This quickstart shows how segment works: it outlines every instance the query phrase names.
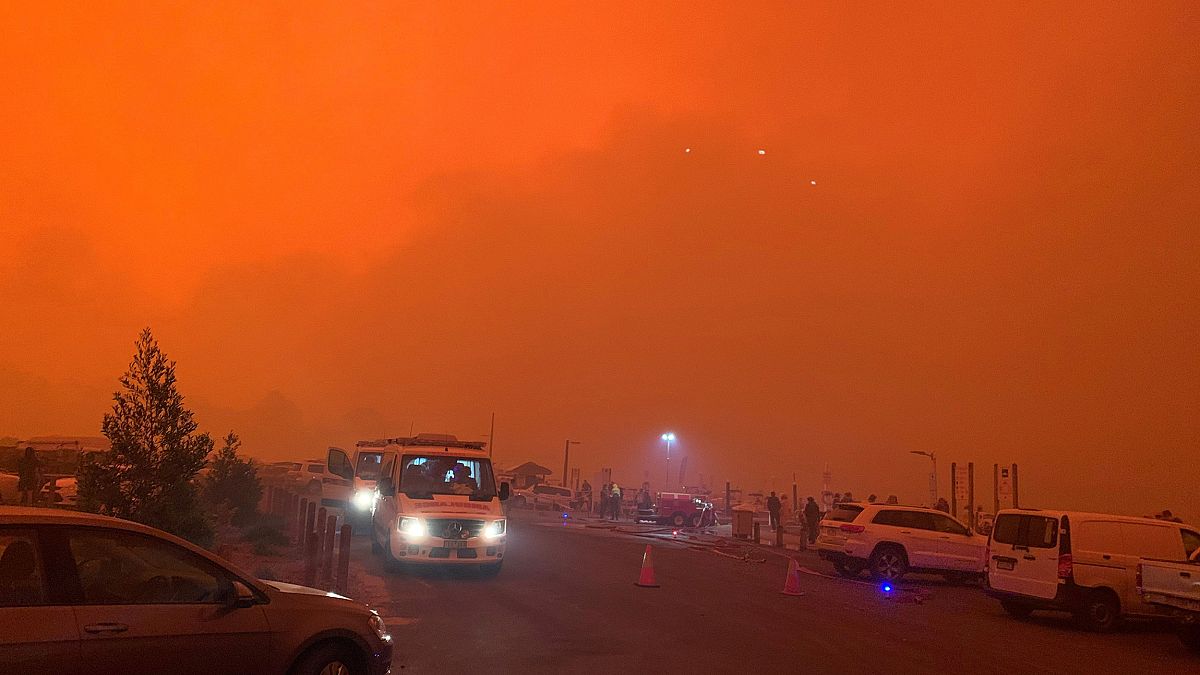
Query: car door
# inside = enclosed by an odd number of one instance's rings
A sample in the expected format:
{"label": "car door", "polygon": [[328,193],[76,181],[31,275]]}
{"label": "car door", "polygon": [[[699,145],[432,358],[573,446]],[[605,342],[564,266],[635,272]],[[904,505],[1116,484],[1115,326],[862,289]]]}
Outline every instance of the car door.
{"label": "car door", "polygon": [[343,449],[335,447],[329,447],[327,451],[327,459],[324,474],[321,479],[322,483],[322,505],[327,507],[346,508],[353,496],[355,468],[348,454]]}
{"label": "car door", "polygon": [[982,572],[984,568],[984,553],[986,545],[984,539],[970,533],[965,526],[948,516],[937,514],[929,514],[933,517],[938,539],[938,555],[942,569],[970,572]]}
{"label": "car door", "polygon": [[57,596],[62,587],[54,583],[53,566],[47,564],[47,551],[37,530],[32,527],[0,526],[0,661],[4,666],[3,672],[27,674],[72,674],[80,672],[80,654],[79,635],[71,607]]}
{"label": "car door", "polygon": [[942,568],[939,549],[939,540],[934,521],[933,514],[921,511],[902,511],[899,517],[899,527],[900,541],[905,547],[910,567],[933,568]]}
{"label": "car door", "polygon": [[232,603],[234,577],[228,571],[174,543],[145,534],[110,528],[72,528],[67,534],[69,554],[77,577],[79,597],[73,610],[80,637],[80,656],[91,672],[119,672],[124,674],[189,673],[224,674],[262,672],[268,667],[269,629],[264,612],[258,604],[238,609]]}

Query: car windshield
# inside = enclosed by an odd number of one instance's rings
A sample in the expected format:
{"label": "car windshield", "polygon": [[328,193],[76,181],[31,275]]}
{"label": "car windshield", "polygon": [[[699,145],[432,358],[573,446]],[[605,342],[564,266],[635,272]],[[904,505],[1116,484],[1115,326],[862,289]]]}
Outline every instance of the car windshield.
{"label": "car windshield", "polygon": [[411,498],[430,498],[434,495],[465,495],[474,500],[489,500],[496,497],[496,486],[490,462],[487,458],[445,456],[441,455],[405,455],[401,461],[399,490]]}
{"label": "car windshield", "polygon": [[324,473],[325,469],[325,464],[310,464],[307,468],[307,473],[319,474]]}
{"label": "car windshield", "polygon": [[377,480],[379,477],[383,454],[381,453],[361,453],[358,459],[355,475],[359,478],[367,480]]}

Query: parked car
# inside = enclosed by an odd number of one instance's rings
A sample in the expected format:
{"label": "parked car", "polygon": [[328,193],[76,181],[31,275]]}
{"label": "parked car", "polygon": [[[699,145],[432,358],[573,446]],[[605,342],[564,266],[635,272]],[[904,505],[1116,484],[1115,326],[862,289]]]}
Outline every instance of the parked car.
{"label": "parked car", "polygon": [[297,464],[296,468],[289,470],[288,475],[289,482],[293,489],[312,495],[321,495],[323,481],[327,474],[325,461],[320,459],[311,459]]}
{"label": "parked car", "polygon": [[383,674],[390,669],[393,641],[380,617],[361,603],[316,589],[256,579],[211,553],[162,531],[119,519],[61,510],[0,506],[0,658],[6,672],[71,674],[100,673],[146,674],[173,673]]}
{"label": "parked car", "polygon": [[911,572],[940,574],[951,580],[964,580],[981,575],[985,568],[986,538],[972,533],[959,521],[940,511],[924,507],[844,502],[834,505],[821,522],[816,548],[820,557],[831,562],[838,574],[853,578],[866,569],[878,580],[896,580]]}
{"label": "parked car", "polygon": [[0,473],[0,505],[5,504],[15,504],[20,502],[20,493],[18,489],[19,481],[19,477],[17,474],[5,473]]}
{"label": "parked car", "polygon": [[1160,607],[1179,622],[1178,632],[1181,642],[1192,651],[1200,654],[1200,546],[1192,552],[1188,562],[1178,562],[1144,559],[1140,562],[1137,577],[1137,589],[1144,602]]}
{"label": "parked car", "polygon": [[567,487],[544,484],[539,484],[528,488],[513,490],[512,497],[515,505],[519,507],[529,507],[559,510],[569,508],[576,508],[579,500],[576,494],[571,488]]}
{"label": "parked car", "polygon": [[1149,617],[1165,615],[1163,608],[1145,602],[1136,591],[1136,573],[1141,557],[1184,562],[1200,545],[1200,533],[1186,525],[1160,520],[1091,513],[1025,509],[1015,509],[998,512],[989,543],[987,589],[1013,617],[1026,618],[1033,610],[1046,609],[1072,612],[1080,626],[1097,632],[1112,630],[1124,616]]}
{"label": "parked car", "polygon": [[43,488],[42,499],[42,504],[67,508],[78,508],[77,480],[76,476],[65,476],[51,481]]}

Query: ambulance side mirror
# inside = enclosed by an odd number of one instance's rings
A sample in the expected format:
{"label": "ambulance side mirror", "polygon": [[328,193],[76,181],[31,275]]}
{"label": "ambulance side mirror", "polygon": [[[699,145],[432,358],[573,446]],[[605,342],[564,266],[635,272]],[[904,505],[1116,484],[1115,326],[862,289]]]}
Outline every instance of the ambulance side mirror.
{"label": "ambulance side mirror", "polygon": [[395,487],[391,478],[389,477],[384,477],[379,480],[377,487],[380,494],[384,496],[393,496],[395,492]]}
{"label": "ambulance side mirror", "polygon": [[499,490],[499,499],[503,502],[509,499],[511,494],[510,490],[510,486],[508,482],[501,482]]}

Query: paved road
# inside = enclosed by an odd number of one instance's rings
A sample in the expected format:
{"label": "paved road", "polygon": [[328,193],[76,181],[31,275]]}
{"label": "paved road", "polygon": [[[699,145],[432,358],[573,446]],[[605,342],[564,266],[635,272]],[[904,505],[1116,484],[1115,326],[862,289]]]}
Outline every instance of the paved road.
{"label": "paved road", "polygon": [[[873,584],[802,574],[804,597],[781,595],[787,561],[771,553],[763,564],[743,562],[671,542],[653,542],[659,589],[634,586],[647,539],[559,523],[529,512],[511,521],[506,567],[496,579],[482,579],[468,573],[385,574],[377,557],[366,563],[369,572],[384,575],[388,598],[369,598],[390,620],[397,643],[394,673],[563,673],[567,672],[712,673],[781,672],[879,673],[966,672],[995,673],[1200,673],[1200,659],[1187,652],[1165,626],[1142,624],[1112,635],[1094,635],[1074,630],[1066,616],[1036,615],[1029,623],[1013,620],[976,588],[948,585],[934,578],[918,578],[927,595],[923,605],[886,599]],[[800,553],[801,564],[815,571],[830,572],[812,553]],[[356,542],[358,555],[371,556],[364,537]]]}

